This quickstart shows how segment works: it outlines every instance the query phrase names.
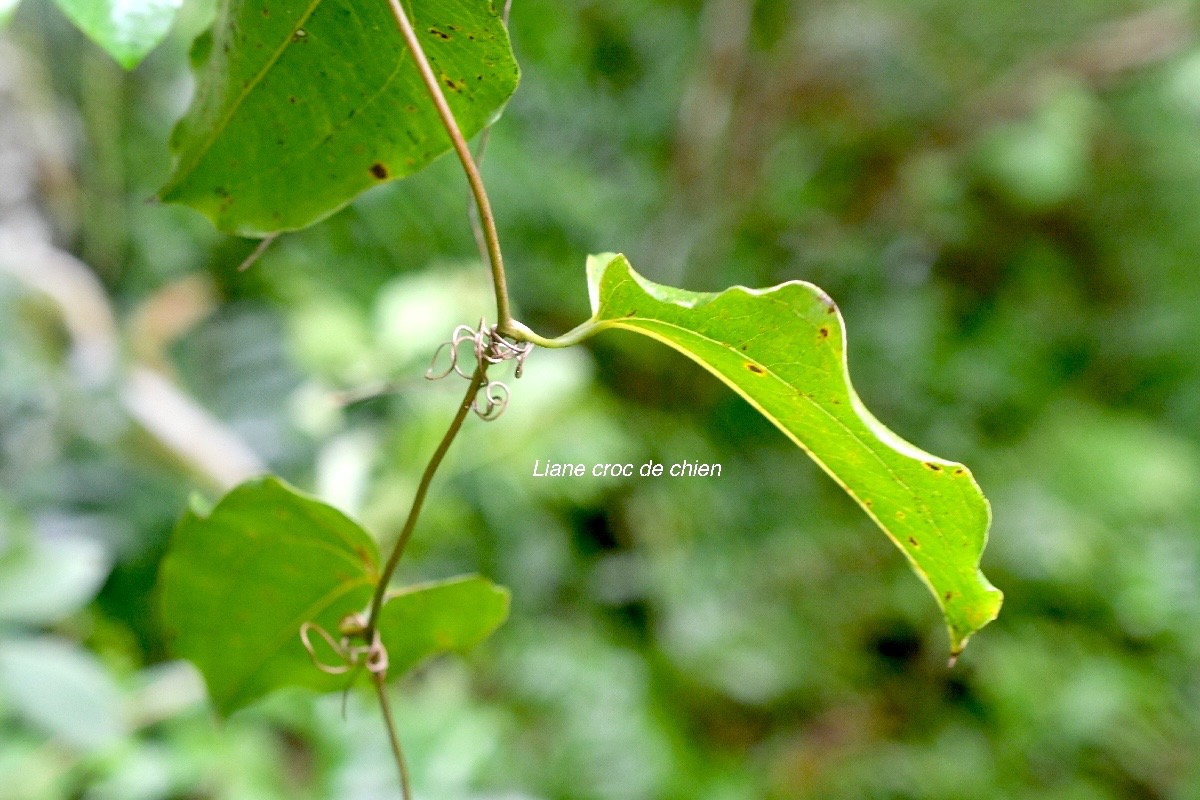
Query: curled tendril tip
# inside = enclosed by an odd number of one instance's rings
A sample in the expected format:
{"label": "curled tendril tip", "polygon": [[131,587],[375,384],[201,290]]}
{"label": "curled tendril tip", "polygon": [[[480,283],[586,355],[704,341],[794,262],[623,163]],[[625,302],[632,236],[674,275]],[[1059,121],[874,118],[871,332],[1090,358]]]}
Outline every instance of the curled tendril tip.
{"label": "curled tendril tip", "polygon": [[[482,318],[477,329],[467,325],[460,325],[455,328],[449,341],[442,343],[435,352],[430,368],[425,374],[428,380],[439,380],[453,373],[470,380],[473,376],[460,365],[459,354],[461,346],[470,342],[476,368],[485,368],[508,361],[516,361],[515,377],[520,378],[523,373],[524,362],[533,348],[533,344],[512,342],[499,333],[496,326],[488,326]],[[472,402],[472,408],[481,419],[488,421],[498,418],[506,408],[510,397],[510,389],[503,381],[493,380],[485,384]],[[437,366],[443,352],[449,350],[449,365],[439,373]]]}
{"label": "curled tendril tip", "polygon": [[[378,629],[374,632],[370,643],[352,644],[352,636],[366,630],[366,617],[362,614],[352,614],[343,619],[339,627],[344,636],[337,640],[320,625],[308,621],[301,625],[299,633],[301,641],[315,667],[326,674],[335,675],[345,674],[361,665],[374,675],[386,675],[389,663],[387,651],[383,644]],[[314,632],[323,639],[329,647],[343,662],[338,664],[326,664],[318,657],[310,636]]]}

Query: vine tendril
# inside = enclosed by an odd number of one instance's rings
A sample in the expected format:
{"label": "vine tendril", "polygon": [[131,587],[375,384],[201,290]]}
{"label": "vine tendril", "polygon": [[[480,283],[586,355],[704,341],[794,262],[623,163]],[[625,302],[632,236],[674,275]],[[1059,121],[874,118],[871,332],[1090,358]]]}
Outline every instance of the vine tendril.
{"label": "vine tendril", "polygon": [[[476,367],[483,368],[509,361],[516,361],[514,377],[519,379],[522,375],[525,360],[533,349],[533,343],[511,341],[499,332],[497,325],[489,326],[482,318],[477,329],[467,325],[460,325],[455,328],[449,340],[441,344],[435,352],[430,367],[424,376],[429,380],[439,380],[454,373],[465,379],[471,380],[472,375],[465,371],[459,361],[460,347],[470,342]],[[471,408],[483,421],[490,421],[499,417],[507,406],[510,396],[510,390],[507,384],[499,380],[488,380],[472,400]],[[438,364],[443,352],[449,350],[449,366],[438,372]]]}
{"label": "vine tendril", "polygon": [[[300,627],[299,633],[301,641],[315,667],[326,674],[335,675],[345,674],[360,666],[364,666],[371,674],[385,677],[389,665],[388,654],[378,630],[373,630],[370,643],[352,644],[352,637],[361,636],[366,629],[367,623],[365,615],[356,613],[343,618],[338,629],[344,635],[337,640],[319,624],[306,621]],[[310,637],[313,632],[325,641],[332,651],[342,659],[342,664],[325,664],[317,654]]]}

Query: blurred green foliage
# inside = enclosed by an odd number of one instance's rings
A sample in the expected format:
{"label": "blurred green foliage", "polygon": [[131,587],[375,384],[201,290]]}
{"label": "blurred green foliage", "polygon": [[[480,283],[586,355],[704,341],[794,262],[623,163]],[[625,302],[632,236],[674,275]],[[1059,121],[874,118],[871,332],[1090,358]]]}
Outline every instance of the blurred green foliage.
{"label": "blurred green foliage", "polygon": [[[1007,596],[1004,611],[949,672],[939,612],[901,558],[829,480],[740,400],[676,354],[617,333],[583,351],[536,353],[499,423],[470,425],[448,460],[401,577],[421,580],[477,570],[513,589],[513,619],[471,657],[437,662],[397,688],[398,718],[422,797],[590,800],[794,798],[1103,800],[1200,797],[1200,278],[1200,48],[1193,6],[1103,1],[679,0],[558,3],[516,0],[511,27],[524,81],[494,132],[485,167],[520,318],[548,334],[584,319],[583,254],[621,249],[652,279],[697,290],[811,279],[839,301],[847,321],[852,372],[865,404],[906,439],[970,465],[994,504],[995,524],[983,568]],[[95,270],[121,330],[121,368],[99,384],[82,379],[58,306],[4,274],[0,288],[0,798],[108,800],[397,797],[380,722],[363,699],[281,695],[216,727],[192,671],[166,659],[152,594],[164,542],[190,491],[218,492],[131,419],[121,391],[135,361],[148,359],[143,311],[190,276],[212,281],[215,302],[156,356],[172,379],[274,470],[340,504],[386,541],[396,534],[416,479],[462,388],[419,380],[437,341],[489,310],[489,288],[465,221],[466,187],[449,160],[368,195],[318,227],[281,239],[250,272],[235,271],[253,244],[220,236],[192,211],[146,204],[168,172],[166,135],[187,101],[186,46],[211,11],[186,4],[169,41],[126,76],[44,2],[27,1],[3,36],[0,144],[23,113],[51,114],[62,155],[39,172],[37,206],[59,242]],[[531,479],[537,459],[722,462],[720,481]],[[396,393],[343,407],[335,393],[391,382]]]}

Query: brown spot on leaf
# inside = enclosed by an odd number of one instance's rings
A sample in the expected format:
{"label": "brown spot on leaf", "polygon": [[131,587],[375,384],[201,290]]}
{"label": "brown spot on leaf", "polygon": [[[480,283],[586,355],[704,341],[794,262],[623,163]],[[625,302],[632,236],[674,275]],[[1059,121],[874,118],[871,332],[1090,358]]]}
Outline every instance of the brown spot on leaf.
{"label": "brown spot on leaf", "polygon": [[958,467],[953,470],[953,476],[962,476],[966,474],[965,468]]}
{"label": "brown spot on leaf", "polygon": [[873,500],[869,499],[864,499],[863,503],[865,507],[870,508],[873,506]]}
{"label": "brown spot on leaf", "polygon": [[906,512],[902,509],[896,511],[895,516],[897,520],[902,520],[906,518]]}
{"label": "brown spot on leaf", "polygon": [[767,372],[764,368],[756,364],[749,362],[745,364],[746,369],[757,375],[763,375]]}
{"label": "brown spot on leaf", "polygon": [[445,41],[448,41],[452,39],[451,35],[445,32],[433,27],[429,28],[429,33],[440,38]]}
{"label": "brown spot on leaf", "polygon": [[265,7],[261,9],[261,13],[264,18],[269,18],[270,14],[269,9]]}
{"label": "brown spot on leaf", "polygon": [[945,601],[949,602],[953,600],[956,595],[956,593],[952,591],[947,591],[944,595]]}
{"label": "brown spot on leaf", "polygon": [[297,104],[298,100],[299,99],[295,96],[289,96],[287,101],[291,104]]}
{"label": "brown spot on leaf", "polygon": [[923,462],[923,466],[930,470],[934,472],[940,472],[942,469],[941,465],[935,463],[929,462]]}
{"label": "brown spot on leaf", "polygon": [[830,329],[826,326],[821,326],[818,331],[818,340],[824,340],[828,338],[830,334]]}
{"label": "brown spot on leaf", "polygon": [[387,166],[380,162],[376,162],[370,166],[370,173],[378,180],[384,180],[388,178],[389,174]]}
{"label": "brown spot on leaf", "polygon": [[908,537],[908,541],[913,547],[917,548],[921,547],[919,541],[913,536]]}

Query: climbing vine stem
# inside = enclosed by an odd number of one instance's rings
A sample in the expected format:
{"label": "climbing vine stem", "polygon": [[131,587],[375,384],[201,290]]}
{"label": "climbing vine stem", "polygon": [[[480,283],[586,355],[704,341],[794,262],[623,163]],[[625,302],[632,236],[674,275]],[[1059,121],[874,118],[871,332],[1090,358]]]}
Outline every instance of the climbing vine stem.
{"label": "climbing vine stem", "polygon": [[465,172],[478,212],[493,279],[497,310],[497,328],[501,334],[511,335],[513,331],[513,320],[510,307],[503,259],[494,217],[481,175],[465,139],[450,108],[437,77],[424,52],[412,23],[400,0],[389,0],[389,4],[401,33],[416,63],[419,72]]}
{"label": "climbing vine stem", "polygon": [[388,733],[392,751],[399,773],[403,800],[411,800],[412,796],[406,761],[404,757],[397,732],[383,673],[374,673],[372,677]]}
{"label": "climbing vine stem", "polygon": [[[487,241],[480,223],[478,209],[473,203],[468,203],[468,216],[477,246],[483,261],[489,261]],[[474,155],[474,159],[477,169],[482,169],[483,161],[491,134],[492,124],[490,123],[483,128],[478,138]],[[506,0],[501,16],[505,29],[508,30],[512,4],[512,0]]]}
{"label": "climbing vine stem", "polygon": [[424,470],[403,528],[381,573],[371,602],[366,625],[361,636],[368,642],[372,641],[378,624],[378,617],[391,579],[413,533],[433,477],[461,428],[467,415],[473,408],[478,392],[486,383],[487,363],[480,362],[471,378],[465,395],[448,429]]}
{"label": "climbing vine stem", "polygon": [[[467,391],[451,424],[425,468],[404,525],[376,585],[366,623],[359,635],[367,642],[375,642],[379,615],[391,579],[413,533],[433,477],[461,428],[467,415],[475,405],[477,395],[487,382],[487,363],[480,360],[470,380]],[[399,773],[404,800],[412,800],[408,773],[385,686],[386,674],[381,670],[371,672],[388,732],[391,748]]]}
{"label": "climbing vine stem", "polygon": [[[472,227],[490,265],[497,307],[497,322],[491,336],[491,348],[495,350],[502,337],[528,342],[555,345],[514,320],[511,313],[504,263],[494,216],[478,165],[460,129],[401,0],[389,0],[389,5],[432,101],[463,168],[473,197],[476,214],[471,215]],[[377,582],[362,634],[364,641],[371,642],[375,638],[380,614],[390,582],[412,536],[433,478],[470,411],[475,408],[480,389],[488,388],[488,410],[492,408],[491,388],[487,380],[488,359],[476,352],[477,364],[461,403],[450,425],[424,470],[406,520]],[[372,678],[386,725],[392,751],[399,773],[404,800],[411,800],[410,781],[382,672],[372,672]],[[488,132],[486,128],[480,142],[479,159],[483,157]],[[507,28],[511,0],[505,2],[503,18]],[[452,369],[455,363],[458,341],[452,339]],[[521,350],[510,345],[507,349],[513,352],[499,358],[505,360]],[[518,362],[518,377],[521,362],[528,351],[526,349]],[[485,331],[481,322],[480,336]]]}

